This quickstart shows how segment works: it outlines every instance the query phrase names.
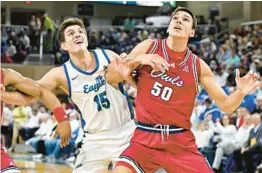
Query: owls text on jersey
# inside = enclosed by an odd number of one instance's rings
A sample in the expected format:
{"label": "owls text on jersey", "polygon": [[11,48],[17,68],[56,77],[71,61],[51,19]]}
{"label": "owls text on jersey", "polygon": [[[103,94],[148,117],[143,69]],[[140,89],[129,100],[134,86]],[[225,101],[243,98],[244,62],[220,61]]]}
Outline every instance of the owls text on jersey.
{"label": "owls text on jersey", "polygon": [[63,65],[67,80],[69,92],[70,97],[79,110],[81,115],[81,120],[84,131],[92,132],[105,131],[115,129],[127,123],[132,119],[134,114],[132,105],[128,98],[127,92],[124,90],[122,82],[119,85],[119,90],[115,88],[106,82],[105,77],[104,69],[110,62],[110,60],[106,53],[104,49],[98,49],[90,52],[94,55],[96,63],[96,68],[91,72],[87,72],[82,70],[72,63],[71,58],[65,63]]}

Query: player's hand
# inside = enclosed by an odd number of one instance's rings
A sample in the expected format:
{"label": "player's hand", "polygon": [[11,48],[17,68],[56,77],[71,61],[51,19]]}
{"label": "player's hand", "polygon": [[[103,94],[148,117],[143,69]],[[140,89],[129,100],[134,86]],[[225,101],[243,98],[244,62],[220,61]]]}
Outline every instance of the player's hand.
{"label": "player's hand", "polygon": [[[148,65],[152,67],[154,71],[164,71],[169,70],[170,65],[167,61],[167,60],[157,54],[143,54],[136,57],[136,61],[138,61],[140,65]],[[123,61],[124,63],[128,62],[127,63],[133,62],[129,60],[131,59],[129,58],[124,58]],[[128,65],[130,65],[129,63]]]}
{"label": "player's hand", "polygon": [[54,137],[55,139],[59,134],[60,136],[60,144],[61,148],[62,148],[68,145],[69,143],[69,142],[71,135],[71,127],[69,121],[67,120],[68,121],[63,121],[58,124],[55,132]]}
{"label": "player's hand", "polygon": [[236,75],[235,79],[237,87],[237,91],[244,96],[250,93],[260,86],[261,82],[257,80],[261,77],[259,75],[255,73],[251,70],[244,76],[242,77],[240,77],[240,73],[238,69],[236,71]]}
{"label": "player's hand", "polygon": [[127,57],[127,54],[125,53],[121,53],[120,55],[120,59],[117,59],[115,63],[116,63],[117,69],[120,75],[125,79],[129,76],[131,75],[132,71],[131,66],[128,64],[129,60]]}

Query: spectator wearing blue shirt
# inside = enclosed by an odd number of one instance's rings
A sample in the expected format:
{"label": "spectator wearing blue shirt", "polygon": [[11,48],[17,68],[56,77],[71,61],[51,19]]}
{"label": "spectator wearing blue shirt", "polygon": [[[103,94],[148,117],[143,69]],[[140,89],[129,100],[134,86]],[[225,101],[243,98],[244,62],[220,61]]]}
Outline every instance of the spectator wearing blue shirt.
{"label": "spectator wearing blue shirt", "polygon": [[206,119],[206,116],[210,114],[212,116],[212,120],[214,123],[218,120],[216,119],[220,119],[222,115],[221,116],[221,112],[220,110],[212,101],[208,96],[204,101],[204,103],[206,107],[206,108],[202,114],[201,114],[199,118],[201,122],[202,121]]}

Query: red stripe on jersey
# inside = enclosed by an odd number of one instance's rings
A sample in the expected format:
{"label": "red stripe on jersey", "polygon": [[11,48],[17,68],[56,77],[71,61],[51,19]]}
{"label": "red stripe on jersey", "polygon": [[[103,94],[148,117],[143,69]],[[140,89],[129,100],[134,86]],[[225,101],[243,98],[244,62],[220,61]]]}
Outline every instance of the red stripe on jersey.
{"label": "red stripe on jersey", "polygon": [[156,41],[158,40],[153,40],[153,41],[146,52],[146,54],[153,54],[155,51],[157,47],[158,42]]}

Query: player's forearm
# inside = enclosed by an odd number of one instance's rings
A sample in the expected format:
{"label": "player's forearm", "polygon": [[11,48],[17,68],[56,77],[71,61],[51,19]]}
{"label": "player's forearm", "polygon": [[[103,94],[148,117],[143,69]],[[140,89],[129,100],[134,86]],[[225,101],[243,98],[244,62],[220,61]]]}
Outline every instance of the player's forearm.
{"label": "player's forearm", "polygon": [[57,121],[60,123],[60,122],[69,120],[64,110],[61,105],[60,101],[58,99],[52,92],[47,90],[42,87],[41,89],[41,93],[40,98],[45,105],[52,111]]}
{"label": "player's forearm", "polygon": [[221,108],[223,112],[229,113],[233,113],[240,105],[241,104],[244,97],[244,95],[242,93],[237,90],[228,96],[226,98],[223,102],[222,106],[219,107]]}
{"label": "player's forearm", "polygon": [[50,91],[46,90],[47,89],[42,88],[40,92],[42,93],[39,96],[39,98],[47,107],[48,108],[52,111],[57,107],[60,107],[61,105],[60,101],[58,99],[55,95],[55,94]]}
{"label": "player's forearm", "polygon": [[136,88],[136,82],[132,75],[133,74],[127,74],[127,77],[125,73],[124,75],[124,72],[118,69],[119,68],[116,64],[112,63],[110,64],[109,64],[106,70],[105,77],[105,78],[107,82],[108,83],[114,86],[117,86],[120,82],[124,82],[125,81],[131,85]]}
{"label": "player's forearm", "polygon": [[16,105],[26,105],[31,102],[34,98],[34,97],[29,96],[19,92],[15,91],[11,92],[5,92],[1,93],[1,99],[4,103]]}

